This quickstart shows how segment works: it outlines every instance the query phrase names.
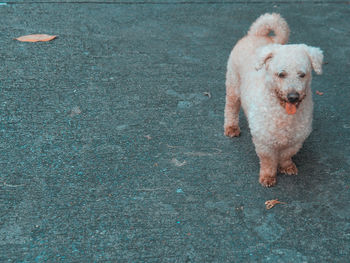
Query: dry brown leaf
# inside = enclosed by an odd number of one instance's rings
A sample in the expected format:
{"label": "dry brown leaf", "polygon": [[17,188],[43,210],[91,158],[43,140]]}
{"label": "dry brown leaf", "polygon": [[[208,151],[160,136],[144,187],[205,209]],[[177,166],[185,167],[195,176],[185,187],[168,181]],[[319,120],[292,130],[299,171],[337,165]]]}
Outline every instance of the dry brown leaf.
{"label": "dry brown leaf", "polygon": [[266,208],[266,209],[270,209],[272,208],[277,204],[286,204],[286,203],[278,201],[277,199],[273,200],[268,200],[265,202]]}
{"label": "dry brown leaf", "polygon": [[50,41],[56,38],[57,37],[56,35],[38,34],[34,34],[30,35],[22,36],[14,39],[23,42],[43,42]]}
{"label": "dry brown leaf", "polygon": [[316,93],[316,94],[321,96],[325,93],[323,92],[321,92],[317,90]]}

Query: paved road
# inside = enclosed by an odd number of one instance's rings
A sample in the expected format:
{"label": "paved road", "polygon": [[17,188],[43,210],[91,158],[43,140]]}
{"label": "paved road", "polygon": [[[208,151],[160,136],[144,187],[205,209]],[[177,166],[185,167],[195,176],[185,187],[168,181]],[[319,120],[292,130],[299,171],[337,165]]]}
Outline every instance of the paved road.
{"label": "paved road", "polygon": [[[0,89],[0,147],[0,262],[346,262],[350,256],[350,182],[349,178],[350,152],[350,76],[349,72],[350,62],[350,4],[345,1],[245,1],[168,1],[117,2],[87,1],[64,3],[57,1],[12,1],[0,5]],[[280,12],[291,26],[291,43],[304,43],[323,48],[325,56],[324,74],[313,78],[313,91],[324,92],[322,96],[315,94],[314,130],[295,160],[301,173],[297,176],[280,175],[277,187],[265,189],[258,182],[258,163],[245,118],[241,119],[242,136],[232,140],[223,136],[224,87],[226,62],[231,48],[261,13]],[[19,43],[12,38],[32,33],[58,34],[58,39],[47,43]],[[264,201],[276,198],[285,203],[266,211]]]}

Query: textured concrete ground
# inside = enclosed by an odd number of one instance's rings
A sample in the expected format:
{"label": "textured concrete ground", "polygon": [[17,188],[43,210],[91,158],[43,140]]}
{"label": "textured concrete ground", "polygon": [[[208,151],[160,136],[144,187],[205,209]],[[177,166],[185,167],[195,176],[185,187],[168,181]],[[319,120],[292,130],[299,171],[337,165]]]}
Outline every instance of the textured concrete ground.
{"label": "textured concrete ground", "polygon": [[[0,5],[0,92],[0,262],[346,262],[350,256],[350,182],[349,178],[350,152],[350,103],[350,46],[350,4],[345,1],[277,1],[265,2],[241,1],[190,1],[157,1],[106,3],[102,1],[60,4],[56,1],[13,1]],[[242,136],[231,140],[223,136],[224,83],[227,58],[235,42],[244,35],[253,21],[263,12],[280,12],[291,26],[291,43],[304,43],[323,48],[325,56],[324,74],[313,78],[313,91],[324,92],[322,96],[315,94],[314,130],[295,159],[300,171],[298,176],[280,175],[277,187],[265,189],[258,182],[258,163],[245,118],[241,119]],[[20,43],[12,38],[32,33],[58,34],[58,39],[47,43]],[[264,201],[276,198],[285,203],[266,211]]]}

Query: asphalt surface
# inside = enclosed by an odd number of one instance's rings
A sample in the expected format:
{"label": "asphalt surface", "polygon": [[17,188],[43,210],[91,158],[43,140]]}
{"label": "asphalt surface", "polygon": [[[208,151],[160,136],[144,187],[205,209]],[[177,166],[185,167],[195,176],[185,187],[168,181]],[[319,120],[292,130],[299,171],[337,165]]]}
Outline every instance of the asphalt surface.
{"label": "asphalt surface", "polygon": [[[240,1],[170,1],[122,1],[80,1],[61,3],[57,1],[11,1],[0,5],[0,119],[0,262],[349,262],[350,254],[350,146],[349,142],[350,130],[350,46],[350,4],[345,1]],[[223,135],[223,115],[225,99],[225,73],[228,56],[235,42],[244,35],[253,21],[264,12],[279,12],[287,20],[291,29],[290,43],[304,43],[322,48],[325,55],[324,74],[313,79],[315,109],[312,133],[295,159],[299,172],[298,176],[279,175],[277,186],[267,189],[258,184],[259,163],[243,113],[241,120],[242,136],[231,140]],[[32,33],[58,34],[58,39],[45,43],[21,43],[13,38]],[[267,211],[264,202],[272,198],[285,202]]]}

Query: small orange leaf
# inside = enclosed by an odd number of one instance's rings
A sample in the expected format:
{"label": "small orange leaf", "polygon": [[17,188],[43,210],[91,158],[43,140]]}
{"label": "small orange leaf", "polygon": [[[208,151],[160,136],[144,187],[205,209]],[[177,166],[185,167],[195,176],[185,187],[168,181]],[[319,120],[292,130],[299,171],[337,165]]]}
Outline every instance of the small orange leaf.
{"label": "small orange leaf", "polygon": [[22,36],[15,39],[22,42],[43,42],[50,41],[56,38],[57,37],[56,35],[38,34],[34,34],[30,35]]}
{"label": "small orange leaf", "polygon": [[267,200],[266,203],[265,201],[266,209],[270,209],[272,208],[277,204],[287,204],[283,202],[281,202],[276,199],[277,200]]}
{"label": "small orange leaf", "polygon": [[317,90],[316,93],[318,95],[322,96],[324,93]]}

